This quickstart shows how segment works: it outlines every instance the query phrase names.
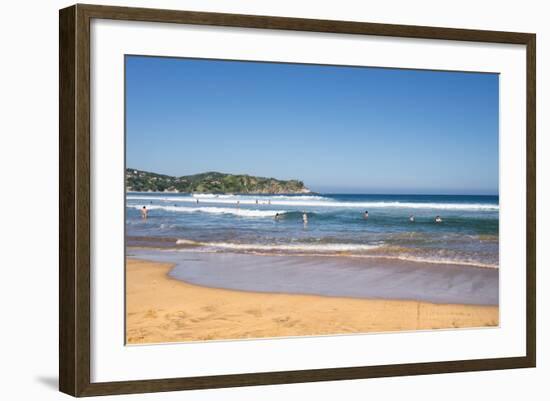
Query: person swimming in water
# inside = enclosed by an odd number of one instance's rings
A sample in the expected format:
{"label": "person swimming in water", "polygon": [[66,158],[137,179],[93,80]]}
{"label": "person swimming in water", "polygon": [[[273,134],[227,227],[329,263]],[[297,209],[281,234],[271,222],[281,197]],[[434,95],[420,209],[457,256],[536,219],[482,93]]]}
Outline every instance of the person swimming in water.
{"label": "person swimming in water", "polygon": [[146,206],[143,206],[141,210],[141,215],[142,219],[146,220],[147,218],[148,211],[147,210]]}
{"label": "person swimming in water", "polygon": [[442,219],[439,215],[437,217],[436,215],[435,222],[436,223],[442,223],[443,220]]}
{"label": "person swimming in water", "polygon": [[415,217],[414,215],[410,215],[409,217],[409,221],[412,223],[416,222],[415,221]]}
{"label": "person swimming in water", "polygon": [[274,220],[279,220],[280,216],[280,214],[278,213],[276,213],[274,218],[276,219]]}
{"label": "person swimming in water", "polygon": [[364,214],[364,219],[368,219],[369,216],[368,211],[365,211]]}
{"label": "person swimming in water", "polygon": [[199,204],[199,199],[196,199],[196,203]]}
{"label": "person swimming in water", "polygon": [[303,212],[302,218],[304,225],[308,223],[308,217],[306,212]]}

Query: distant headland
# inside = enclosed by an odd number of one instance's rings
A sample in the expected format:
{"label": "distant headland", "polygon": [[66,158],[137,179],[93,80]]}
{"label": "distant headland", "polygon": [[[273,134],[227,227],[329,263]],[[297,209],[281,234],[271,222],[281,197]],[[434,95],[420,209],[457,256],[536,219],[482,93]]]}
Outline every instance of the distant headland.
{"label": "distant headland", "polygon": [[280,180],[273,178],[231,174],[216,172],[208,172],[197,174],[177,177],[148,172],[135,169],[127,168],[125,181],[127,191],[148,192],[221,193],[260,194],[296,194],[311,193],[301,180]]}

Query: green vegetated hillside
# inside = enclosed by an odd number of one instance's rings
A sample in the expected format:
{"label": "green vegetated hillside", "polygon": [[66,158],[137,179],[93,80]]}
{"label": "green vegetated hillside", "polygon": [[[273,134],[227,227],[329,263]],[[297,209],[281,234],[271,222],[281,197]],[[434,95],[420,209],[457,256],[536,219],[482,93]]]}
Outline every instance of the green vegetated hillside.
{"label": "green vegetated hillside", "polygon": [[217,172],[208,172],[192,175],[177,177],[159,174],[128,168],[126,171],[126,185],[127,191],[131,191],[146,192],[150,191],[157,192],[167,192],[226,193],[259,194],[285,194],[310,193],[311,191],[305,187],[303,182],[298,180],[279,180],[274,178],[256,177],[257,176],[228,174]]}

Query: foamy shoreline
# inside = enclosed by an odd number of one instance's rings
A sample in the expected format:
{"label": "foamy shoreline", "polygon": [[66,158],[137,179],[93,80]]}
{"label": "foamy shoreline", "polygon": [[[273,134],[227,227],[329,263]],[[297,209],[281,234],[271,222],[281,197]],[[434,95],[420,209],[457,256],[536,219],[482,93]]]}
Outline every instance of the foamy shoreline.
{"label": "foamy shoreline", "polygon": [[341,243],[299,244],[245,244],[222,242],[204,242],[191,240],[159,237],[160,238],[131,238],[128,247],[136,249],[159,249],[188,250],[194,252],[216,253],[221,252],[229,252],[256,255],[271,256],[297,256],[306,257],[311,256],[340,257],[395,260],[442,265],[465,266],[476,268],[498,269],[499,265],[474,261],[439,258],[435,259],[403,254],[390,255],[382,253],[385,249],[390,250],[392,246]]}

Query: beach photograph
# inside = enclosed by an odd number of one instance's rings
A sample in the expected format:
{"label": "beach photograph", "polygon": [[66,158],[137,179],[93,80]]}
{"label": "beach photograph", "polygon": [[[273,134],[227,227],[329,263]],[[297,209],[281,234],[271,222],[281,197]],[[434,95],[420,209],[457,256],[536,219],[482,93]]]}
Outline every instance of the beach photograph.
{"label": "beach photograph", "polygon": [[443,330],[499,328],[499,75],[490,73],[164,57],[126,55],[125,60],[125,328],[127,345],[187,342]]}

